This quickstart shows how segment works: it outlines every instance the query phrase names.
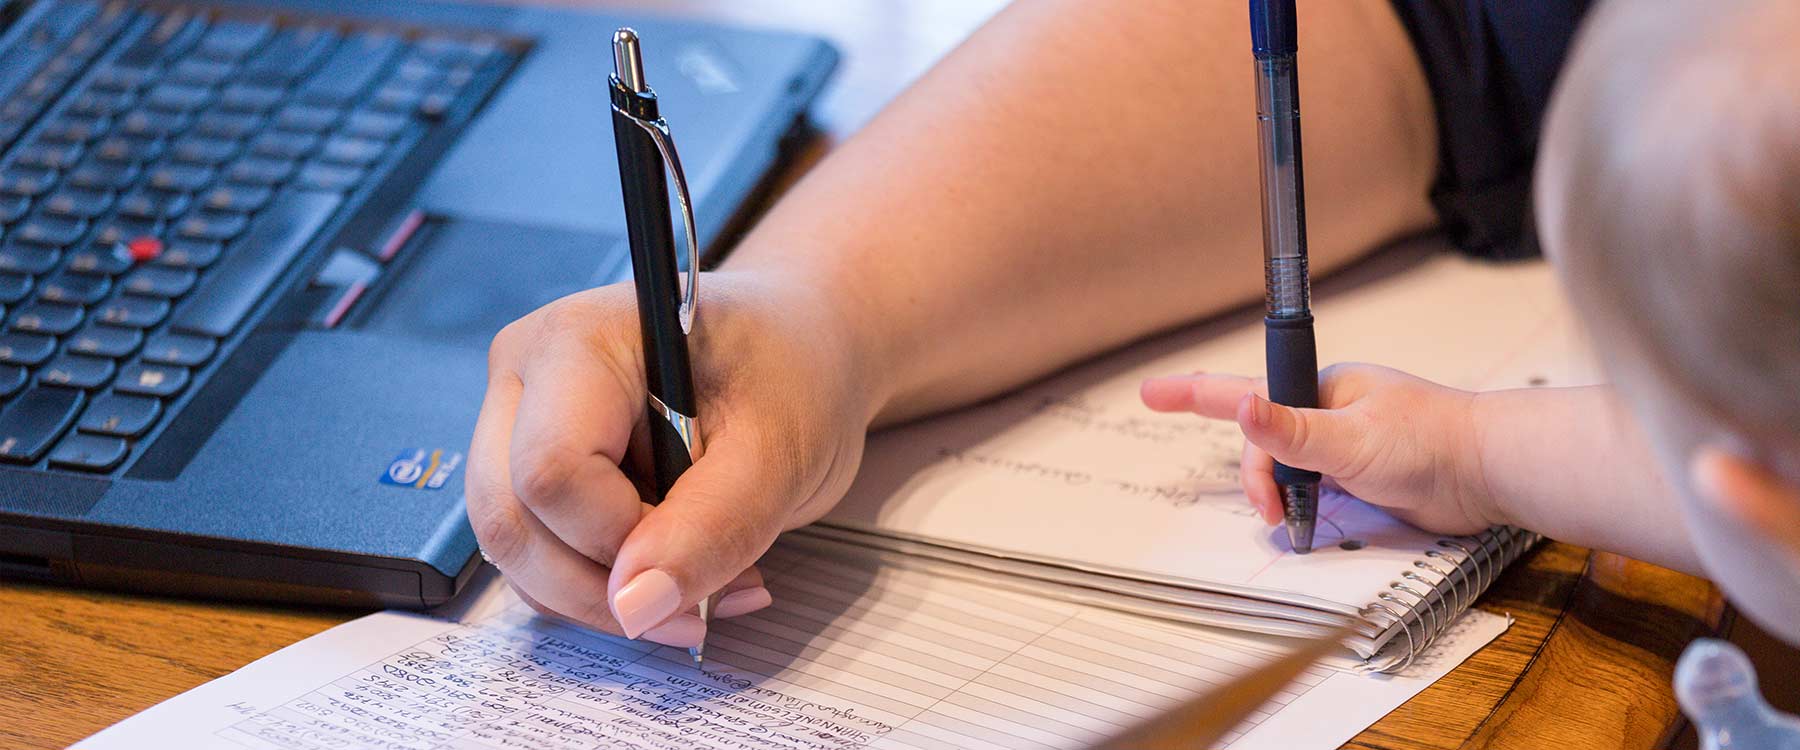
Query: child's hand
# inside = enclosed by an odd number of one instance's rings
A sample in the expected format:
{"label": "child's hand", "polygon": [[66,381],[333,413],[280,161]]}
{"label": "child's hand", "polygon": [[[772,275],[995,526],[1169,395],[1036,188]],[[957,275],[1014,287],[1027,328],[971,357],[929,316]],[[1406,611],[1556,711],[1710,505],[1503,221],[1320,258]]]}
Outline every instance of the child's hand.
{"label": "child's hand", "polygon": [[1387,368],[1352,363],[1330,367],[1321,373],[1320,409],[1293,409],[1268,402],[1264,380],[1236,376],[1199,374],[1149,379],[1141,387],[1144,404],[1157,411],[1190,411],[1208,418],[1236,421],[1247,437],[1240,477],[1247,496],[1267,523],[1280,523],[1283,514],[1272,470],[1275,461],[1320,472],[1348,492],[1428,531],[1450,534],[1474,533],[1501,522],[1482,477],[1478,440],[1470,413],[1475,394],[1448,388]]}

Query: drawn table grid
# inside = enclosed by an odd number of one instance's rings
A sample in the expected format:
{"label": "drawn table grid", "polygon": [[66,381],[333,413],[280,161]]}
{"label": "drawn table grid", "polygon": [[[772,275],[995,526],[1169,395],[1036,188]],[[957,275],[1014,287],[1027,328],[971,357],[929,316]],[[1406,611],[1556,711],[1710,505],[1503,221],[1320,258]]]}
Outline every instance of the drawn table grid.
{"label": "drawn table grid", "polygon": [[[536,616],[521,604],[477,623],[455,626],[277,707],[240,720],[217,734],[247,747],[289,750],[493,750],[497,748],[849,748],[935,750],[1080,747],[1095,742],[1266,659],[1168,626],[1122,615],[839,559],[811,556],[777,547],[762,563],[777,604],[765,611],[712,625],[705,671],[696,670],[684,651],[592,633]],[[1227,737],[1233,740],[1333,673],[1317,667]]]}

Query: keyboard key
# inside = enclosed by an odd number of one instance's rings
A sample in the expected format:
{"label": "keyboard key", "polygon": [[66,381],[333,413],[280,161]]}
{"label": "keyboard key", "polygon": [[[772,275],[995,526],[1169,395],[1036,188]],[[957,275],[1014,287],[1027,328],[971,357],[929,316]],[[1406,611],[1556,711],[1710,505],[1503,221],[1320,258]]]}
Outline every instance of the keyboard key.
{"label": "keyboard key", "polygon": [[155,138],[117,135],[103,139],[94,149],[94,154],[97,158],[111,162],[121,162],[139,164],[151,161],[159,157],[165,149],[164,142]]}
{"label": "keyboard key", "polygon": [[322,27],[302,27],[280,31],[249,63],[241,75],[245,80],[285,86],[306,74],[340,38],[336,33]]}
{"label": "keyboard key", "polygon": [[194,135],[189,135],[175,140],[170,149],[170,154],[176,161],[211,166],[216,166],[231,158],[238,151],[238,144],[233,141]]}
{"label": "keyboard key", "polygon": [[226,61],[235,61],[241,59],[263,44],[275,32],[271,20],[220,20],[214,24],[196,44],[195,54],[206,59]]}
{"label": "keyboard key", "polygon": [[83,391],[65,388],[34,386],[24,391],[0,412],[0,460],[24,463],[34,463],[42,457],[52,442],[68,428],[85,399]]}
{"label": "keyboard key", "polygon": [[98,159],[91,157],[68,175],[67,182],[73,186],[90,189],[116,191],[126,188],[136,180],[140,172],[139,168],[133,163],[129,161]]}
{"label": "keyboard key", "polygon": [[56,182],[56,172],[39,168],[15,167],[0,170],[0,194],[29,197],[35,197],[49,190]]}
{"label": "keyboard key", "polygon": [[110,471],[122,463],[129,450],[127,442],[115,437],[77,433],[66,436],[49,454],[49,463],[54,467],[84,471],[103,472]]}
{"label": "keyboard key", "polygon": [[116,127],[119,133],[130,136],[150,138],[164,138],[186,129],[191,123],[191,117],[181,113],[141,111],[133,111],[121,117]]}
{"label": "keyboard key", "polygon": [[38,299],[62,304],[82,306],[93,304],[103,299],[111,284],[105,277],[72,273],[65,271],[46,281],[39,288]]}
{"label": "keyboard key", "polygon": [[169,304],[166,300],[124,295],[113,298],[94,309],[93,317],[96,321],[110,325],[141,329],[153,326],[160,322],[168,315]]}
{"label": "keyboard key", "polygon": [[109,247],[145,236],[158,236],[163,228],[159,222],[125,216],[115,216],[112,220],[104,223],[92,239],[92,244],[102,247]]}
{"label": "keyboard key", "polygon": [[[87,221],[48,215],[40,212],[17,225],[11,234],[14,239],[30,243],[57,248],[65,247],[73,243],[85,233],[88,227]],[[1,266],[0,270],[10,270]]]}
{"label": "keyboard key", "polygon": [[193,133],[203,136],[235,141],[243,139],[261,127],[262,121],[254,114],[219,111],[210,111],[200,115],[193,126]]}
{"label": "keyboard key", "polygon": [[371,84],[387,63],[401,48],[400,40],[392,35],[360,32],[345,40],[320,66],[298,90],[297,95],[301,101],[341,104],[353,99]]}
{"label": "keyboard key", "polygon": [[91,246],[70,252],[67,270],[75,273],[111,276],[122,273],[130,268],[132,262],[110,247],[97,247]]}
{"label": "keyboard key", "polygon": [[319,193],[294,193],[281,196],[251,222],[248,232],[234,243],[233,248],[247,251],[229,253],[208,273],[174,317],[170,327],[177,331],[223,337],[237,326],[311,240],[313,236],[342,201],[338,196]]}
{"label": "keyboard key", "polygon": [[69,186],[58,190],[43,199],[43,211],[50,215],[81,220],[91,220],[106,212],[111,206],[114,199],[113,193],[107,191]]}
{"label": "keyboard key", "polygon": [[142,359],[147,362],[188,367],[195,367],[205,362],[216,352],[217,344],[213,339],[200,336],[191,336],[165,332],[153,335],[144,348]]}
{"label": "keyboard key", "polygon": [[86,144],[106,131],[110,123],[100,118],[65,115],[46,123],[38,136],[48,142],[70,144]]}
{"label": "keyboard key", "polygon": [[79,326],[84,316],[82,307],[40,301],[29,304],[19,309],[13,316],[9,326],[12,330],[52,335],[66,334]]}
{"label": "keyboard key", "polygon": [[135,437],[147,431],[155,422],[162,410],[159,399],[108,392],[96,396],[80,418],[77,428],[83,432],[124,437]]}
{"label": "keyboard key", "polygon": [[261,156],[278,159],[296,159],[304,157],[313,151],[319,144],[321,138],[314,133],[295,132],[278,130],[263,133],[253,140],[249,147],[251,153]]}
{"label": "keyboard key", "polygon": [[144,95],[140,105],[159,112],[180,113],[192,113],[204,107],[214,98],[212,92],[208,87],[184,85],[173,83],[159,83]]}
{"label": "keyboard key", "polygon": [[147,220],[170,219],[186,210],[191,201],[186,193],[147,188],[139,188],[120,199],[118,206],[119,213],[125,216]]}
{"label": "keyboard key", "polygon": [[209,87],[217,85],[231,76],[235,66],[228,62],[197,58],[187,58],[181,60],[166,71],[166,80],[179,84],[198,87]]}
{"label": "keyboard key", "polygon": [[24,217],[30,208],[30,199],[22,196],[14,196],[0,195],[0,225],[13,223]]}
{"label": "keyboard key", "polygon": [[122,64],[147,67],[180,54],[191,46],[205,30],[207,20],[186,10],[174,10],[165,15],[150,32],[141,36],[117,58]]}
{"label": "keyboard key", "polygon": [[62,170],[72,167],[85,149],[81,143],[61,143],[46,141],[40,141],[17,148],[12,155],[12,163],[21,166],[50,170]]}
{"label": "keyboard key", "polygon": [[7,332],[0,334],[0,362],[27,367],[35,366],[47,360],[55,352],[56,340],[51,337],[27,333]]}
{"label": "keyboard key", "polygon": [[408,120],[403,116],[389,112],[363,110],[350,113],[346,118],[342,127],[344,133],[353,136],[381,140],[390,140],[399,135],[406,127]]}
{"label": "keyboard key", "polygon": [[206,210],[189,213],[175,225],[174,229],[177,236],[187,239],[207,241],[227,241],[243,233],[249,222],[249,216],[239,213],[230,213]]}
{"label": "keyboard key", "polygon": [[114,374],[115,366],[113,360],[66,354],[52,361],[38,372],[39,383],[45,384],[90,390],[102,386]]}
{"label": "keyboard key", "polygon": [[216,174],[212,168],[200,165],[175,163],[163,165],[151,170],[147,178],[147,184],[158,189],[183,192],[194,192],[204,188],[214,180]]}
{"label": "keyboard key", "polygon": [[354,187],[364,176],[364,170],[358,168],[319,163],[308,163],[295,178],[295,186],[307,190],[344,193]]}
{"label": "keyboard key", "polygon": [[145,67],[113,63],[102,67],[95,74],[92,80],[92,87],[103,92],[116,93],[132,93],[141,88],[154,78],[155,71]]}
{"label": "keyboard key", "polygon": [[67,339],[67,347],[69,351],[87,355],[112,359],[122,358],[132,353],[143,340],[143,336],[138,330],[101,325],[91,324]]}
{"label": "keyboard key", "polygon": [[330,106],[317,106],[297,103],[285,106],[277,114],[275,120],[275,128],[286,131],[305,133],[318,133],[330,129],[340,118],[341,112],[338,108]]}
{"label": "keyboard key", "polygon": [[122,368],[114,384],[114,390],[121,393],[160,397],[168,397],[178,394],[190,380],[187,368],[138,362],[134,362]]}
{"label": "keyboard key", "polygon": [[0,247],[0,271],[10,272],[32,276],[44,274],[54,267],[61,257],[60,252],[53,248],[17,243],[9,243]]}
{"label": "keyboard key", "polygon": [[159,265],[179,268],[198,269],[207,267],[216,261],[222,253],[223,247],[219,242],[176,239],[171,241],[155,261]]}
{"label": "keyboard key", "polygon": [[434,91],[421,98],[415,110],[417,116],[426,121],[437,121],[446,116],[455,99],[455,92]]}
{"label": "keyboard key", "polygon": [[282,89],[250,84],[232,84],[226,86],[221,93],[218,104],[225,111],[240,113],[259,113],[266,112],[280,103],[285,97],[285,93]]}
{"label": "keyboard key", "polygon": [[66,111],[72,114],[88,117],[112,117],[130,108],[136,101],[136,95],[128,91],[111,91],[101,88],[90,87],[79,94],[67,105]]}
{"label": "keyboard key", "polygon": [[273,191],[265,187],[225,184],[214,188],[203,195],[200,200],[202,206],[209,209],[245,213],[253,212],[260,209],[272,199]]}
{"label": "keyboard key", "polygon": [[425,95],[425,90],[416,86],[400,84],[389,84],[377,89],[370,99],[370,105],[377,110],[392,113],[404,113],[409,116],[414,112]]}
{"label": "keyboard key", "polygon": [[28,371],[23,367],[4,365],[0,365],[0,398],[8,397],[15,393],[26,384],[29,378]]}
{"label": "keyboard key", "polygon": [[142,296],[164,298],[175,298],[187,293],[193,286],[197,277],[194,271],[186,269],[156,266],[144,266],[136,269],[129,274],[122,283],[123,288],[129,293]]}
{"label": "keyboard key", "polygon": [[241,157],[226,170],[225,177],[229,182],[257,186],[274,186],[290,178],[298,166],[293,161],[253,157]]}
{"label": "keyboard key", "polygon": [[12,304],[22,300],[32,287],[33,283],[31,277],[13,273],[0,273],[0,304]]}
{"label": "keyboard key", "polygon": [[356,167],[365,167],[380,159],[387,147],[384,142],[367,139],[343,136],[333,136],[325,141],[320,150],[318,158],[327,163]]}

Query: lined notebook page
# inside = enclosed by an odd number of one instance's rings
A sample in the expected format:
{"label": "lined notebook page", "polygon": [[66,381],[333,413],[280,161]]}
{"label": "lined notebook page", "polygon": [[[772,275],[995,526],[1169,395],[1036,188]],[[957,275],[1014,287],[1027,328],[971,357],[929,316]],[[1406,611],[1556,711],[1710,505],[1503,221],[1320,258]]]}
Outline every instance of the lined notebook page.
{"label": "lined notebook page", "polygon": [[[1130,574],[1352,614],[1375,598],[1437,540],[1341,493],[1323,496],[1314,554],[1292,555],[1282,529],[1265,526],[1255,517],[1238,487],[1238,461],[1244,441],[1235,425],[1184,415],[1154,414],[1140,404],[1137,388],[1144,377],[1200,370],[1257,374],[1264,370],[1264,335],[1259,316],[1249,315],[1145,343],[991,402],[873,436],[854,487],[825,523],[1110,573]],[[1591,382],[1593,370],[1572,316],[1561,301],[1551,269],[1541,263],[1493,265],[1444,254],[1378,280],[1322,285],[1317,309],[1320,362],[1355,360],[1385,364],[1466,389]]]}
{"label": "lined notebook page", "polygon": [[[153,708],[76,745],[91,750],[144,747],[444,750],[611,748],[685,749],[914,748],[918,750],[1081,747],[1267,661],[1285,649],[1280,641],[1165,623],[854,561],[776,550],[767,561],[767,579],[777,604],[763,612],[714,624],[705,671],[696,670],[685,651],[600,635],[534,615],[499,585],[464,624],[402,612],[380,613],[334,628]],[[1229,741],[1234,748],[1335,747],[1428,685],[1506,628],[1505,619],[1477,611],[1410,673],[1389,678],[1359,674],[1348,660],[1316,666],[1238,728]]]}

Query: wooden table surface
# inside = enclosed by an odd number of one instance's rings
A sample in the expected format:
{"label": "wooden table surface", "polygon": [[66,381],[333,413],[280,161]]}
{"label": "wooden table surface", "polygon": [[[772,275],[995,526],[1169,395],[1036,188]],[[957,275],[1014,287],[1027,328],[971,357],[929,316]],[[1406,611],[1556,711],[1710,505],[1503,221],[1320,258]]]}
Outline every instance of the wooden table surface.
{"label": "wooden table surface", "polygon": [[[1668,688],[1674,660],[1690,638],[1715,630],[1724,615],[1717,591],[1705,581],[1644,564],[1559,543],[1546,543],[1508,570],[1478,606],[1515,618],[1511,629],[1441,681],[1355,738],[1351,748],[1605,748],[1657,746],[1665,742],[1679,716]],[[58,748],[309,635],[362,614],[357,611],[333,611],[186,600],[0,582],[0,748]],[[896,92],[1002,4],[996,0],[633,0],[607,4],[653,6],[668,13],[809,31],[830,37],[845,53],[845,66],[818,111],[826,135],[838,138],[860,125]]]}

